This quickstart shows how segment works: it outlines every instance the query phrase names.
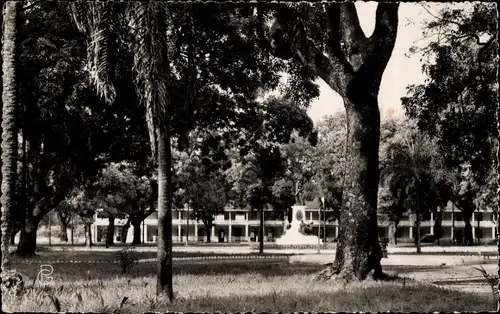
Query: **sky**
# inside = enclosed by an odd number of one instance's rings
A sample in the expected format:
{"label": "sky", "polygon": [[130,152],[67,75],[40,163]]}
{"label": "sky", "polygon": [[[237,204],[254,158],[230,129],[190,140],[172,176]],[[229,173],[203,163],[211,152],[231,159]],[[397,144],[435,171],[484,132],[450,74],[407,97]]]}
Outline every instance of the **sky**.
{"label": "sky", "polygon": [[[422,64],[420,60],[420,55],[407,56],[409,49],[414,43],[422,38],[422,23],[423,19],[428,19],[430,16],[419,3],[401,3],[399,10],[399,21],[398,32],[394,49],[390,60],[383,75],[378,98],[382,118],[391,112],[396,115],[404,114],[404,110],[401,105],[401,97],[406,96],[406,87],[411,84],[422,84],[427,76],[421,72]],[[320,96],[313,101],[308,113],[313,121],[318,122],[323,116],[332,114],[338,111],[344,111],[343,102],[339,95],[332,90],[329,86],[320,79],[317,82],[320,88]],[[371,35],[374,29],[375,23],[376,2],[355,2],[361,26],[367,37]],[[428,5],[432,7],[433,3]]]}

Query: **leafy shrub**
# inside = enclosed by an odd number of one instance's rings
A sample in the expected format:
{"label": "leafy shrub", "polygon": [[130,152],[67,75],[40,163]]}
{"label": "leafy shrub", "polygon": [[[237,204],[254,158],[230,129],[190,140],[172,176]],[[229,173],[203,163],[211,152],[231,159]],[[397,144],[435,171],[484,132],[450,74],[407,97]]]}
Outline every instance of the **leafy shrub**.
{"label": "leafy shrub", "polygon": [[[37,236],[41,237],[45,237],[48,238],[50,234],[49,231],[50,230],[46,227],[40,227],[40,228],[37,232]],[[53,236],[53,235],[54,234],[50,235]]]}
{"label": "leafy shrub", "polygon": [[488,274],[485,269],[481,266],[477,267],[472,267],[477,270],[478,270],[487,281],[487,282],[490,286],[492,290],[493,298],[494,296],[495,301],[498,300],[499,295],[498,286],[498,281],[499,281],[498,277],[493,275],[493,276]]}
{"label": "leafy shrub", "polygon": [[[85,238],[85,229],[84,225],[75,225],[73,231],[74,229],[74,238]],[[69,232],[68,237],[71,238],[71,234]]]}
{"label": "leafy shrub", "polygon": [[121,268],[122,274],[124,274],[128,272],[132,267],[138,263],[137,253],[134,246],[131,245],[124,248],[117,253],[117,258]]}
{"label": "leafy shrub", "polygon": [[24,292],[25,288],[24,280],[23,275],[19,272],[15,270],[9,270],[1,272],[1,291],[3,296],[11,295],[16,296],[20,296]]}

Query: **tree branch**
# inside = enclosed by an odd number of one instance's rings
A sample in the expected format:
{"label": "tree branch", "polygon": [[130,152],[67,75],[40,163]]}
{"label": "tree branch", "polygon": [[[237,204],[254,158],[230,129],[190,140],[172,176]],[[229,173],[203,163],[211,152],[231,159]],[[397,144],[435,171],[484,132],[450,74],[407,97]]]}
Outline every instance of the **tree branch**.
{"label": "tree branch", "polygon": [[[265,30],[261,35],[269,44],[270,50],[272,54],[279,58],[286,59],[294,58],[313,71],[329,85],[334,90],[341,95],[345,95],[347,78],[353,73],[351,65],[339,58],[339,54],[333,54],[329,57],[323,54],[322,50],[318,48],[316,44],[306,36],[303,23],[300,19],[294,15],[290,9],[286,8],[280,8],[276,14],[274,21],[267,36]],[[261,23],[263,21],[262,14],[260,16]]]}
{"label": "tree branch", "polygon": [[27,11],[38,5],[43,3],[44,4],[51,4],[55,3],[55,1],[39,0],[35,1],[32,1],[30,4],[29,2],[24,6],[20,9],[20,12]]}
{"label": "tree branch", "polygon": [[394,47],[397,34],[398,22],[398,13],[399,3],[379,3],[377,7],[376,14],[376,23],[374,31],[372,35],[369,39],[371,42],[372,47],[375,46],[382,48],[385,53],[389,52],[389,56],[385,58],[389,59],[390,53]]}
{"label": "tree branch", "polygon": [[398,13],[399,3],[379,3],[376,12],[376,23],[374,31],[372,35],[369,39],[369,43],[363,64],[357,72],[357,77],[367,83],[371,84],[374,92],[378,92],[378,90],[384,70],[392,54],[397,35],[398,21]]}
{"label": "tree branch", "polygon": [[343,47],[344,54],[347,60],[353,67],[355,72],[359,69],[364,60],[364,53],[368,44],[368,40],[363,31],[360,25],[358,15],[355,6],[353,2],[349,2],[341,4],[336,3],[331,5],[336,5],[340,6],[338,17],[339,17],[339,22],[340,42]]}

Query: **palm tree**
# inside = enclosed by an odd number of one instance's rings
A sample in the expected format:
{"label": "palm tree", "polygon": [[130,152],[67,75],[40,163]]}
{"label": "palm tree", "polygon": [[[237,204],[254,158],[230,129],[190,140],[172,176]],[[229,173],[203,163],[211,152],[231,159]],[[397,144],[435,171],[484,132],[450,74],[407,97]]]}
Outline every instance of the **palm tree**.
{"label": "palm tree", "polygon": [[[102,2],[79,2],[72,5],[73,16],[80,31],[87,33],[89,37],[87,69],[98,94],[111,104],[115,100],[116,92],[113,82],[114,67],[120,56],[116,56],[120,48],[133,54],[134,81],[140,101],[146,110],[146,121],[148,126],[153,156],[157,156],[158,168],[158,236],[157,259],[157,294],[166,294],[169,300],[173,300],[172,279],[172,209],[171,130],[169,120],[169,69],[167,28],[168,10],[166,3],[157,1],[118,3],[110,1]],[[129,39],[131,43],[126,44]]]}
{"label": "palm tree", "polygon": [[398,138],[393,142],[389,144],[387,162],[382,169],[382,173],[384,180],[384,185],[388,187],[392,195],[402,202],[406,208],[414,213],[416,218],[415,222],[417,234],[415,239],[416,241],[417,253],[421,253],[420,237],[420,224],[422,216],[424,210],[432,210],[440,206],[444,208],[437,186],[439,179],[442,174],[440,163],[435,147],[429,137],[425,134],[401,130]]}
{"label": "palm tree", "polygon": [[1,165],[2,179],[1,190],[2,194],[0,200],[2,209],[2,218],[1,227],[2,237],[1,241],[2,265],[2,270],[9,265],[8,257],[10,238],[9,234],[10,220],[10,214],[14,205],[16,177],[17,157],[17,140],[16,113],[18,105],[17,94],[16,74],[17,44],[18,21],[20,9],[20,2],[8,1],[4,4],[3,17],[3,23],[2,54],[3,58],[2,67],[3,72],[2,109],[2,167]]}

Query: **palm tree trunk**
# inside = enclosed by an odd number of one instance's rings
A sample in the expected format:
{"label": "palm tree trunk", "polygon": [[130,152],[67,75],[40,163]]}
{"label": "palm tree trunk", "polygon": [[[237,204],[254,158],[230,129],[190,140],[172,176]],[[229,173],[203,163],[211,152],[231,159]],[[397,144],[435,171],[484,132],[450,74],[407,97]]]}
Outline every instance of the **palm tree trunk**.
{"label": "palm tree trunk", "polygon": [[2,109],[2,164],[1,169],[2,177],[1,190],[2,194],[0,199],[2,215],[1,226],[2,237],[1,238],[2,270],[9,265],[8,257],[10,238],[10,215],[14,205],[17,162],[17,131],[16,127],[17,93],[16,75],[17,43],[17,26],[20,2],[9,1],[5,3],[3,15],[4,19],[3,24],[2,54],[3,58],[2,67],[3,72]]}
{"label": "palm tree trunk", "polygon": [[[494,212],[496,215],[496,229],[497,251],[497,279],[498,277],[497,286],[497,312],[500,312],[500,217],[499,206],[496,206]],[[497,173],[500,173],[500,144],[497,138],[496,145],[496,153],[497,161],[496,165],[497,169]],[[500,183],[498,183],[497,190],[496,192],[498,197],[500,197]],[[497,116],[496,114],[497,121],[500,121],[500,115],[497,109]]]}
{"label": "palm tree trunk", "polygon": [[[497,312],[500,312],[500,215],[499,210],[497,205],[496,207],[496,229],[497,251],[497,278],[499,279],[497,283],[497,291],[499,292],[497,296]],[[498,161],[500,158],[500,150],[497,150],[497,155]],[[500,170],[500,162],[496,164],[499,172]],[[497,194],[500,194],[500,187],[497,191]]]}
{"label": "palm tree trunk", "polygon": [[157,254],[157,295],[166,294],[171,302],[173,300],[172,263],[172,181],[171,160],[172,156],[171,152],[170,133],[169,126],[161,125],[158,129],[158,231]]}

